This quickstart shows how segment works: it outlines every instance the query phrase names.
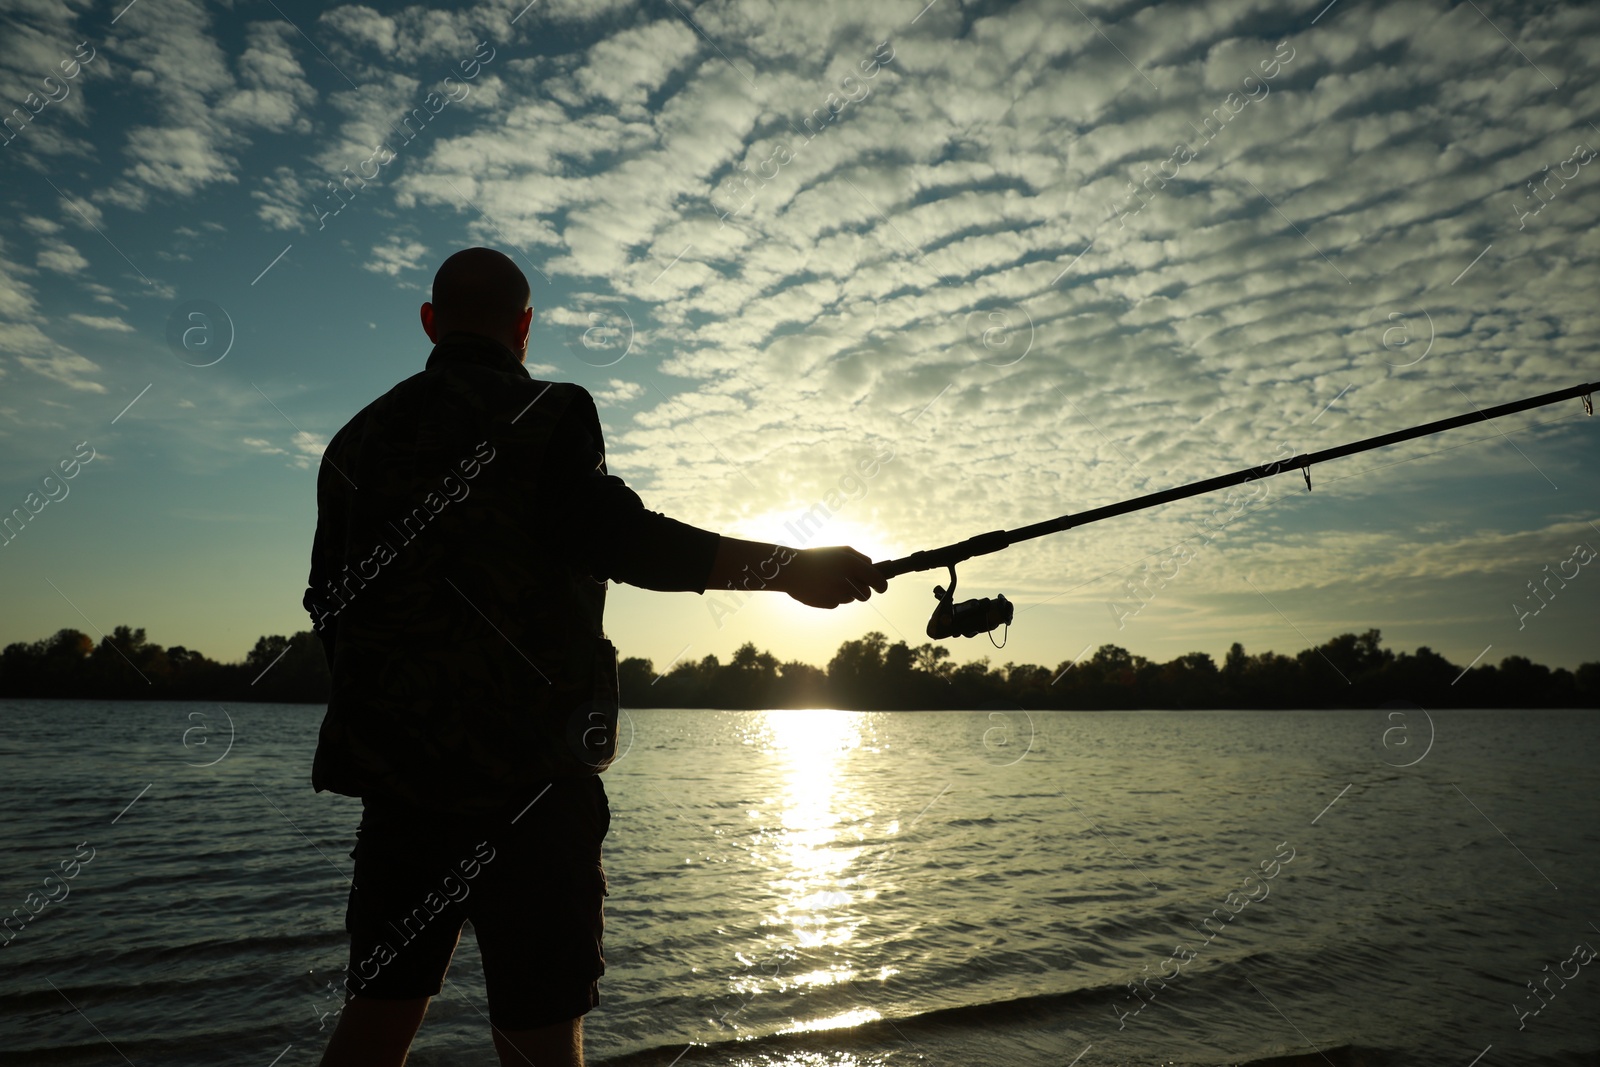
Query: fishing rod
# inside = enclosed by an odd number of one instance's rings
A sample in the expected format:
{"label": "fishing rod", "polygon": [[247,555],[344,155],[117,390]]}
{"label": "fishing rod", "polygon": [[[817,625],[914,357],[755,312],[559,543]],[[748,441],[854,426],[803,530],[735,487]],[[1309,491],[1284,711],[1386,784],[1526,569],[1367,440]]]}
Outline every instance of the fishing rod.
{"label": "fishing rod", "polygon": [[1311,488],[1311,465],[1574,398],[1581,397],[1586,415],[1593,415],[1592,393],[1600,390],[1600,381],[1560,390],[1314,452],[1245,469],[1112,504],[1027,525],[1014,530],[994,530],[948,545],[873,564],[886,579],[905,573],[947,567],[950,575],[949,587],[935,586],[934,594],[938,602],[926,628],[929,638],[972,637],[1011,623],[1015,606],[1002,595],[955,603],[956,564],[975,556],[993,553],[1017,543],[1105,519],[1294,470],[1302,471],[1308,492]]}

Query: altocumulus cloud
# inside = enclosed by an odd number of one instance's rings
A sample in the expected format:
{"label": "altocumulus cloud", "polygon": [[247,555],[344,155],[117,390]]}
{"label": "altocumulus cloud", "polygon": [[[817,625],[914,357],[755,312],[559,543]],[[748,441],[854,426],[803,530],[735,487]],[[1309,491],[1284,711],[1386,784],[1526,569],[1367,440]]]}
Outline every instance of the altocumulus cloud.
{"label": "altocumulus cloud", "polygon": [[[46,61],[92,33],[107,62],[87,66],[79,88],[6,150],[12,173],[56,173],[57,190],[29,181],[25,211],[0,223],[0,350],[40,397],[101,391],[118,350],[90,342],[145,325],[176,287],[143,256],[113,252],[136,220],[175,220],[188,203],[215,196],[221,228],[193,230],[192,263],[249,244],[245,283],[292,241],[293,253],[254,292],[298,271],[352,272],[415,297],[443,249],[470,241],[508,248],[529,273],[549,343],[604,313],[629,320],[628,356],[596,371],[555,344],[530,353],[531,371],[583,379],[606,406],[610,465],[647,489],[651,506],[711,527],[804,509],[862,455],[890,445],[898,458],[855,518],[904,550],[1093,506],[1218,472],[1569,384],[1594,364],[1598,168],[1573,163],[1600,144],[1592,50],[1600,12],[1584,4],[1304,4],[1006,5],[710,2],[685,10],[569,2],[387,10],[340,4],[298,24],[179,1],[136,5],[113,26],[72,6],[28,11],[0,50],[0,71],[13,100]],[[1515,525],[1459,506],[1464,462],[1480,477],[1560,484],[1587,449],[1560,410],[1521,418],[1518,444],[1421,458],[1437,441],[1314,474],[1345,506],[1315,521],[1288,477],[1169,593],[1195,632],[1243,617],[1237,590],[1414,588],[1549,555],[1584,516],[1584,502],[1555,495]],[[1186,504],[970,564],[971,582],[1005,585],[1023,604],[1102,598],[1120,571],[1195,531]],[[242,383],[217,376],[210,411],[246,414],[246,426],[186,419],[172,429],[309,464],[350,403],[316,399],[324,364],[286,356],[270,395],[326,405],[315,432],[293,430]],[[313,203],[484,42],[496,49],[461,101],[450,104],[319,237]],[[743,186],[754,195],[734,214],[721,190]],[[1448,551],[1415,551],[1421,522]],[[51,168],[63,159],[89,161],[69,180]],[[85,315],[84,299],[127,314]]]}

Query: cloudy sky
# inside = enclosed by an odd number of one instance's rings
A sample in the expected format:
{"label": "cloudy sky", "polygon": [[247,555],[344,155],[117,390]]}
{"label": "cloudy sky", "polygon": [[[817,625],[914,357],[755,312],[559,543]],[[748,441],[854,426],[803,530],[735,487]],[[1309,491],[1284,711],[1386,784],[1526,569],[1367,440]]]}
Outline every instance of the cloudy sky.
{"label": "cloudy sky", "polygon": [[[1575,3],[1027,3],[489,2],[467,7],[4,0],[0,90],[8,117],[0,150],[0,506],[28,517],[0,552],[0,643],[127,623],[221,659],[240,658],[259,634],[301,630],[319,451],[349,416],[426,360],[417,313],[438,262],[458,247],[486,243],[511,253],[530,277],[536,313],[529,369],[588,387],[600,403],[612,466],[656,509],[706,528],[798,544],[852,543],[880,559],[1600,378],[1596,281],[1600,98],[1593,59],[1600,9]],[[1391,648],[1430,646],[1461,664],[1519,653],[1556,666],[1598,659],[1600,569],[1582,562],[1600,541],[1600,426],[1575,401],[1314,468],[1270,480],[1251,498],[1203,497],[1016,547],[961,567],[962,595],[1007,594],[1019,607],[1007,648],[953,641],[954,658],[1063,664],[1108,641],[1161,660],[1191,650],[1295,651],[1344,631],[1380,628]],[[783,657],[824,663],[840,640],[876,629],[917,645],[941,572],[897,578],[886,597],[822,614],[787,601],[613,590],[609,628],[624,652],[666,663],[758,643]]]}

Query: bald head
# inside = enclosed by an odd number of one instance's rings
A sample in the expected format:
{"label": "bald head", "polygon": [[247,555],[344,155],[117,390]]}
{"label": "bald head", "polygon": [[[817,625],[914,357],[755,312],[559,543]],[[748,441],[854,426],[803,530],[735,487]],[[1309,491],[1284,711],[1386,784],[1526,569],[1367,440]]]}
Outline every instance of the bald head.
{"label": "bald head", "polygon": [[473,247],[452,254],[438,269],[432,285],[432,302],[422,305],[422,323],[429,337],[436,342],[451,332],[467,332],[488,336],[500,341],[515,352],[525,352],[528,327],[531,320],[530,289],[525,276],[510,258],[491,248]]}

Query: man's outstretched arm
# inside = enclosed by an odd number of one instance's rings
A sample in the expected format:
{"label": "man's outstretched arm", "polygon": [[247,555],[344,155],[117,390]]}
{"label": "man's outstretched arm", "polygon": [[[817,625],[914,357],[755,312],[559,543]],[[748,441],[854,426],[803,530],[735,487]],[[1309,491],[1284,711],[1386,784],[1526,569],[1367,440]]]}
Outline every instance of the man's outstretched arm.
{"label": "man's outstretched arm", "polygon": [[844,603],[869,599],[872,591],[886,592],[887,580],[873,567],[870,558],[850,547],[834,546],[797,550],[769,543],[749,541],[722,535],[706,585],[707,589],[732,588],[749,591],[765,589],[786,593],[807,606],[831,609]]}
{"label": "man's outstretched arm", "polygon": [[565,416],[553,439],[547,477],[553,498],[568,501],[575,520],[562,527],[566,552],[594,575],[658,591],[765,590],[784,592],[807,606],[829,609],[886,591],[887,583],[864,554],[843,545],[802,549],[721,536],[646,509],[635,492],[619,478],[606,472],[603,454],[590,428],[597,420],[592,399],[585,391]]}

